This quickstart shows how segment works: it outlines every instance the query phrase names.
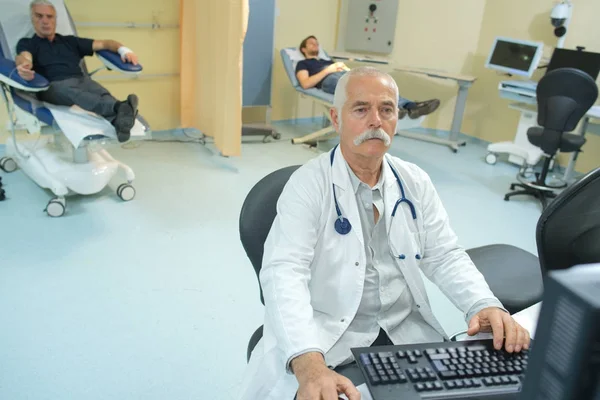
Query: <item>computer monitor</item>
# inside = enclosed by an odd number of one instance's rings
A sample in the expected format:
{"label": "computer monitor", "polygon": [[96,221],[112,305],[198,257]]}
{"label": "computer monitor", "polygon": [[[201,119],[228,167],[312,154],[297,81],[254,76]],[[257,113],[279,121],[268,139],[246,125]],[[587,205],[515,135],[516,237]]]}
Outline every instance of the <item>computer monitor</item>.
{"label": "computer monitor", "polygon": [[519,399],[528,400],[600,400],[600,263],[575,266],[568,269],[550,271],[546,280],[542,306],[530,355],[525,378]]}
{"label": "computer monitor", "polygon": [[597,79],[600,72],[600,54],[598,53],[567,49],[557,48],[554,51],[550,61],[548,65],[547,72],[560,68],[570,67],[571,68],[575,68],[587,73],[595,80]]}
{"label": "computer monitor", "polygon": [[543,43],[539,42],[517,40],[498,36],[495,40],[485,65],[484,67],[515,75],[531,77],[538,65],[542,55]]}

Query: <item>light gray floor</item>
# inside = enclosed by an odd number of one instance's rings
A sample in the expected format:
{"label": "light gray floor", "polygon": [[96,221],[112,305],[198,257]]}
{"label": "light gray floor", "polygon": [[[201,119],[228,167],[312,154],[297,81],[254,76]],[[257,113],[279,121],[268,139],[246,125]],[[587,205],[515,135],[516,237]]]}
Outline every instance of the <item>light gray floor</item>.
{"label": "light gray floor", "polygon": [[[134,149],[112,148],[112,155],[131,166],[136,173],[137,198],[124,204],[114,194],[118,181],[99,195],[69,199],[67,216],[52,220],[42,211],[51,196],[19,172],[2,175],[9,200],[0,203],[0,399],[234,399],[246,362],[246,348],[249,337],[263,321],[256,277],[239,241],[238,215],[246,194],[259,179],[278,168],[307,161],[318,154],[302,145],[291,145],[289,139],[318,126],[284,124],[279,126],[284,138],[264,145],[259,138],[247,138],[241,158],[223,158],[198,143],[145,143]],[[494,243],[511,243],[536,254],[535,227],[541,208],[534,199],[524,198],[505,203],[502,198],[518,169],[503,162],[491,167],[482,160],[486,153],[484,145],[472,141],[457,154],[442,146],[396,137],[391,153],[420,165],[430,174],[465,248]],[[430,292],[435,311],[449,334],[465,327],[461,314],[434,288]]]}

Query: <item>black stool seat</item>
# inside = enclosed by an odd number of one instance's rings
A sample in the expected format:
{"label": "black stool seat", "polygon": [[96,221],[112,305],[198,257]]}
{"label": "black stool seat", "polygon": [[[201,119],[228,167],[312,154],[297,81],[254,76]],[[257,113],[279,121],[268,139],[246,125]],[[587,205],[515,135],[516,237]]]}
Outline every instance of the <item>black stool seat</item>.
{"label": "black stool seat", "polygon": [[[586,143],[586,139],[581,135],[574,134],[568,133],[563,133],[560,138],[559,151],[567,153],[573,152],[578,150]],[[527,133],[528,139],[533,145],[541,148],[544,141],[543,134],[544,136],[544,128],[538,127],[533,127],[528,129]]]}
{"label": "black stool seat", "polygon": [[535,255],[514,246],[503,244],[494,244],[466,250],[475,265],[484,276],[491,290],[512,315],[542,300],[543,293],[543,280],[539,260]]}

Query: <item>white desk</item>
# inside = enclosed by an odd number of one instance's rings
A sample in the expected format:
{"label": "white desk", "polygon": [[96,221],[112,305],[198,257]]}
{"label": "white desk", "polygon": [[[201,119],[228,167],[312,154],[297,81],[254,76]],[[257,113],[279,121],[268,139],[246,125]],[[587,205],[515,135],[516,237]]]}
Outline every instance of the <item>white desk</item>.
{"label": "white desk", "polygon": [[458,92],[450,132],[449,139],[444,139],[405,132],[401,132],[403,136],[449,146],[456,154],[459,147],[467,143],[463,140],[459,140],[459,134],[461,130],[468,90],[477,79],[472,76],[450,73],[441,70],[397,65],[393,64],[389,58],[344,52],[336,52],[330,54],[332,58],[352,61],[388,65],[392,71],[403,72],[422,75],[438,79],[445,79],[454,80],[458,85]]}

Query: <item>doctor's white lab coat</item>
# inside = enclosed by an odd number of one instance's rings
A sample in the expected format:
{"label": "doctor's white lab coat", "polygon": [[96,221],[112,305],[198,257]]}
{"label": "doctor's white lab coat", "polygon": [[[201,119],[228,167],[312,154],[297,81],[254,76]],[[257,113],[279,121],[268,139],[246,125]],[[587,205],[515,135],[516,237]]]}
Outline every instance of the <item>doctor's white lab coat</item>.
{"label": "doctor's white lab coat", "polygon": [[[298,388],[297,379],[286,367],[290,359],[309,348],[327,353],[350,325],[359,306],[363,291],[366,258],[358,207],[348,171],[340,149],[336,146],[333,166],[330,162],[330,152],[321,155],[299,168],[291,177],[278,202],[277,215],[265,244],[260,280],[265,300],[264,336],[254,349],[242,383],[240,400],[292,400]],[[483,277],[462,248],[458,246],[456,235],[451,229],[447,215],[428,175],[414,164],[386,155],[399,175],[407,198],[415,204],[417,219],[413,220],[409,206],[405,202],[399,205],[394,218],[390,215],[401,195],[397,182],[387,162],[383,162],[384,184],[384,215],[390,248],[422,316],[440,334],[433,337],[423,338],[423,342],[440,341],[448,337],[432,312],[420,271],[442,290],[455,305],[466,314],[480,300],[493,299],[502,307],[490,290]],[[333,194],[333,185],[341,212],[352,224],[352,230],[346,235],[337,234],[334,225],[337,217]]]}

